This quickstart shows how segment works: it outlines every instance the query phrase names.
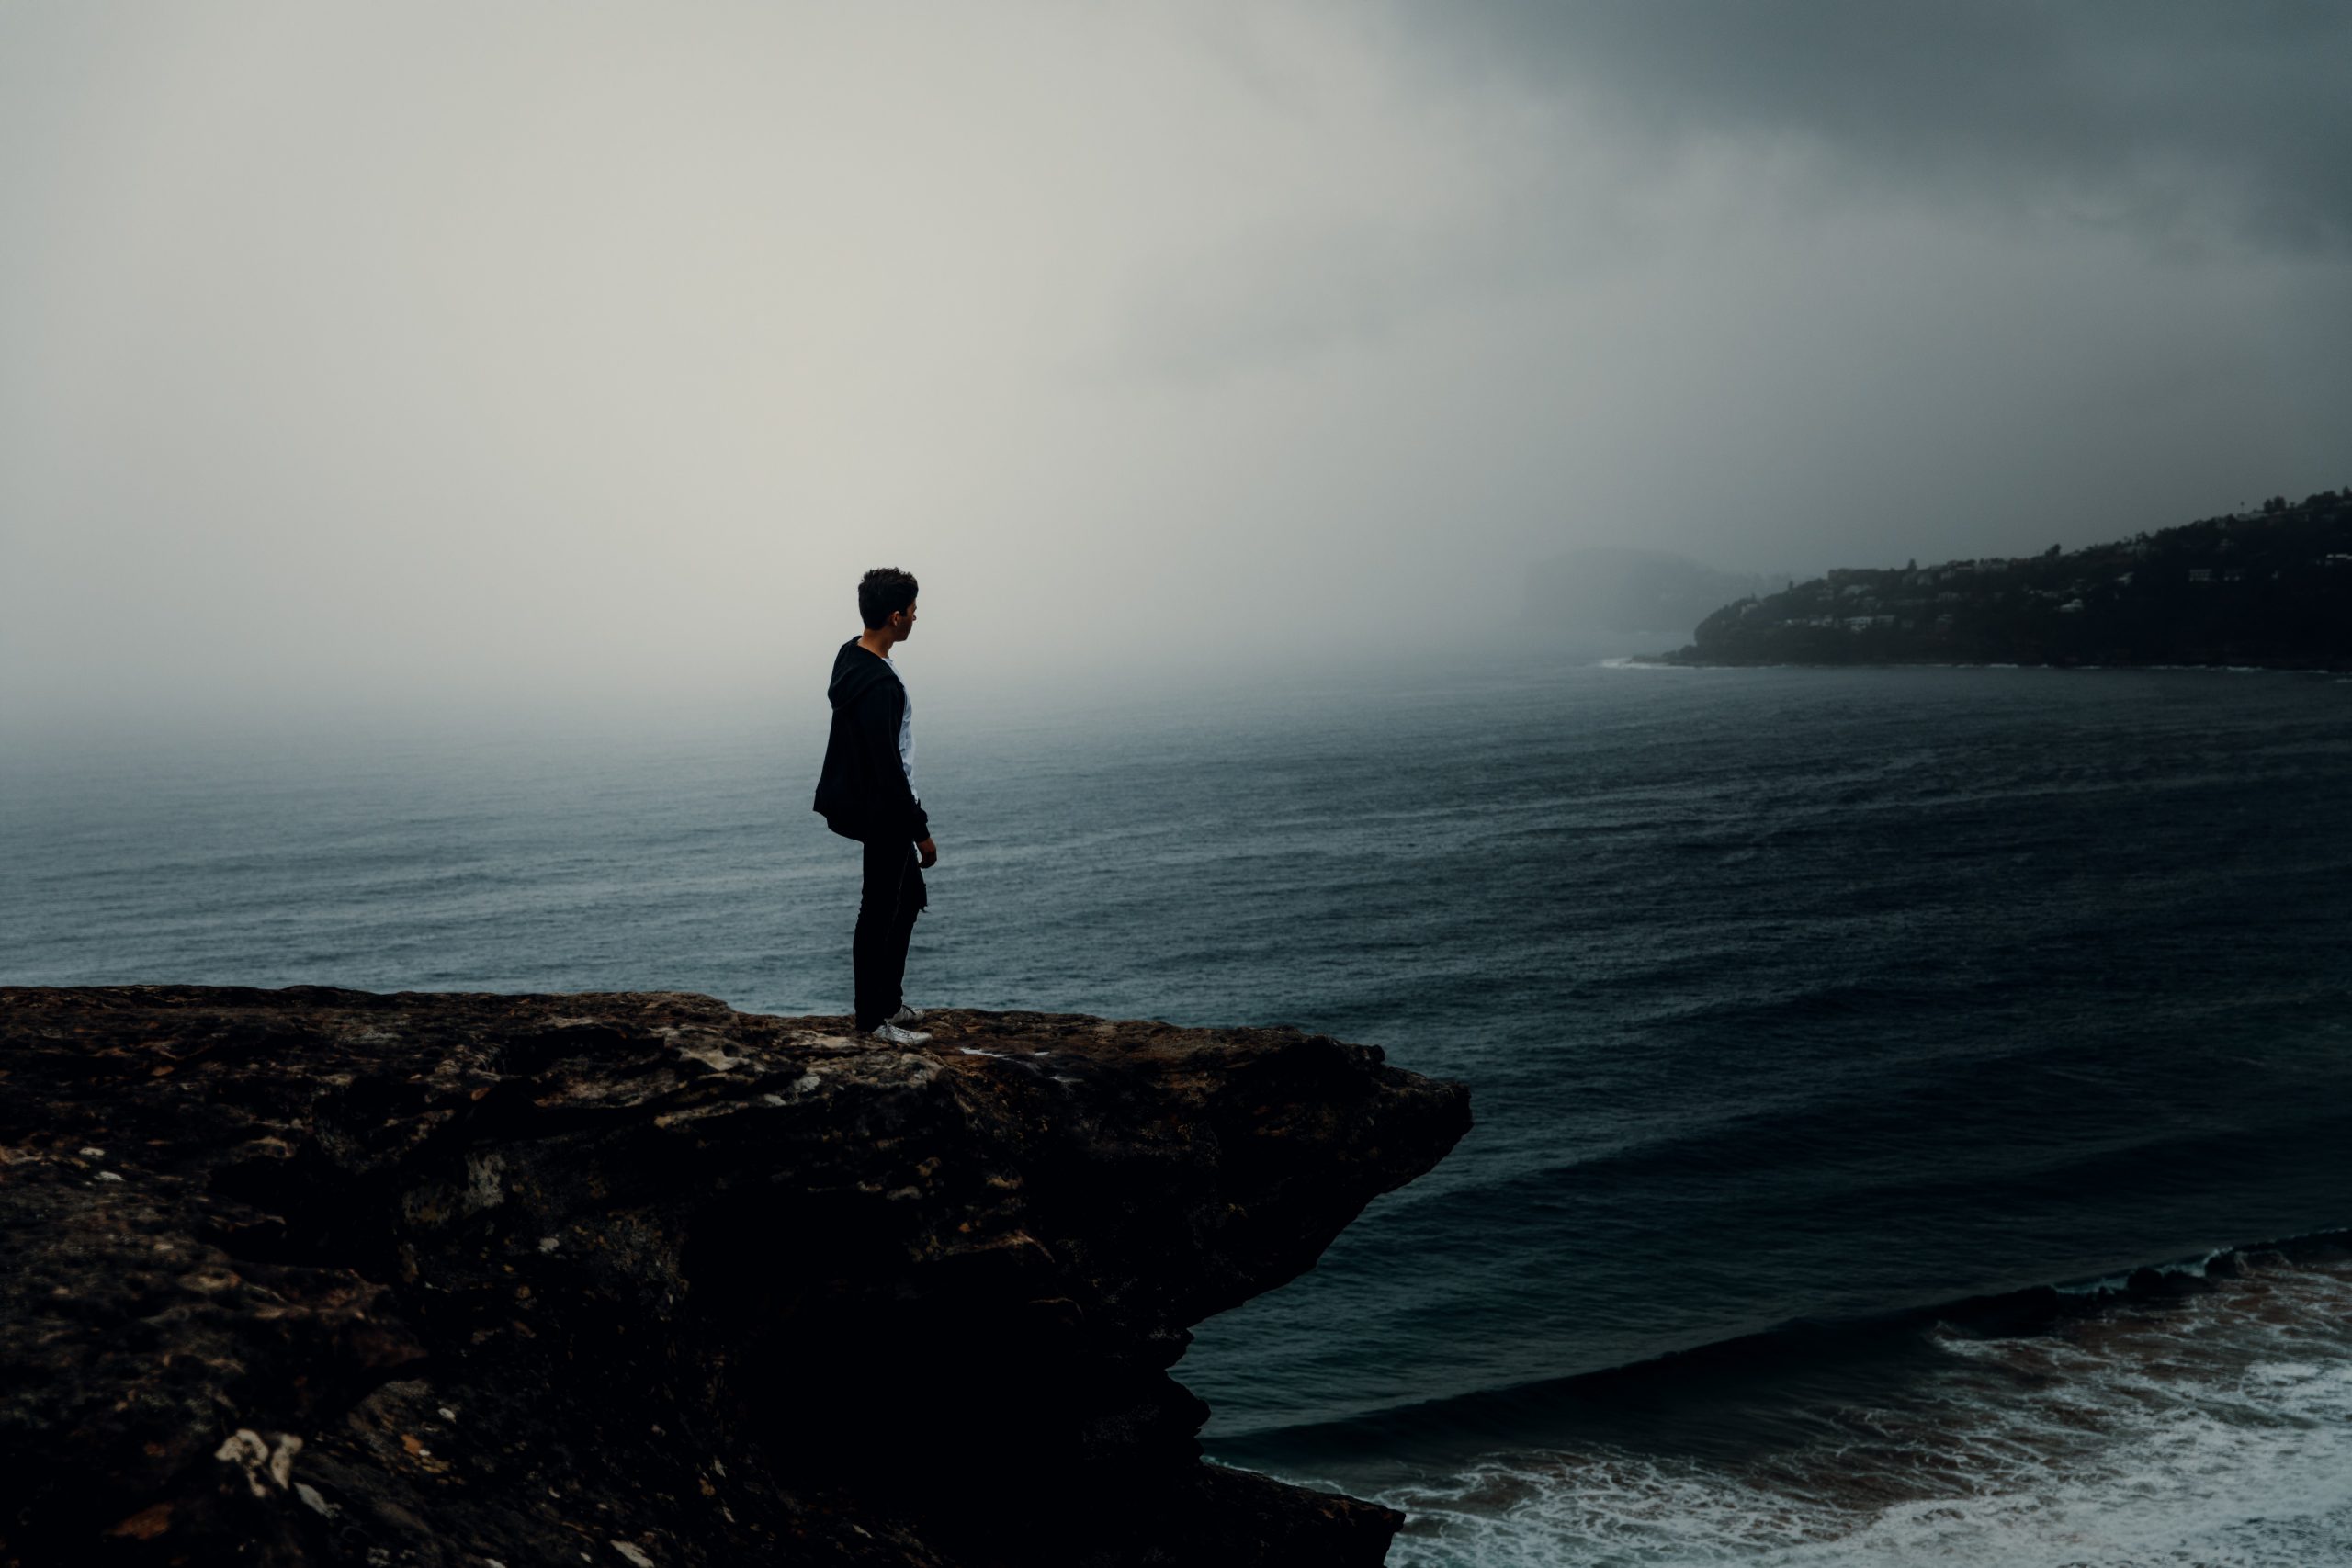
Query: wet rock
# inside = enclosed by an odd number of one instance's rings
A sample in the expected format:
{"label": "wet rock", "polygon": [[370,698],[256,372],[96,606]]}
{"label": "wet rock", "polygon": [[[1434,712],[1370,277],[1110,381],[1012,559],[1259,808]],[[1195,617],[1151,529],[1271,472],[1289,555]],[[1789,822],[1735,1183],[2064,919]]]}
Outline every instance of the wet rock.
{"label": "wet rock", "polygon": [[143,987],[0,992],[0,1565],[74,1561],[354,1564],[453,1563],[1224,1564],[1378,1563],[1399,1518],[1387,1510],[1200,1462],[1195,1437],[1206,1408],[1169,1375],[1195,1323],[1302,1272],[1368,1200],[1429,1169],[1469,1125],[1465,1091],[1387,1066],[1377,1051],[1286,1030],[1193,1031],[1059,1015],[933,1012],[929,1047],[875,1048],[837,1020],[760,1018],[692,995],[481,996]]}

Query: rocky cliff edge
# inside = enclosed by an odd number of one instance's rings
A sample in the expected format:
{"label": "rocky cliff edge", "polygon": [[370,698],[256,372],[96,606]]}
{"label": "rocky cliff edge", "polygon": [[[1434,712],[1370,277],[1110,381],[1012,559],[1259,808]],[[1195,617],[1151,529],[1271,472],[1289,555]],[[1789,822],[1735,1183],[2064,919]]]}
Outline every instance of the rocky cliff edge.
{"label": "rocky cliff edge", "polygon": [[1385,1066],[1380,1051],[1289,1030],[1204,1030],[1032,1013],[941,1012],[930,1046],[878,1049],[834,1020],[758,1017],[686,994],[513,996],[136,987],[0,992],[0,1562],[685,1568],[689,1564],[1368,1564],[1382,1562],[1398,1515],[1200,1461],[1194,1437],[1206,1407],[1169,1376],[1195,1323],[1300,1274],[1369,1200],[1430,1169],[1469,1126],[1467,1091]]}

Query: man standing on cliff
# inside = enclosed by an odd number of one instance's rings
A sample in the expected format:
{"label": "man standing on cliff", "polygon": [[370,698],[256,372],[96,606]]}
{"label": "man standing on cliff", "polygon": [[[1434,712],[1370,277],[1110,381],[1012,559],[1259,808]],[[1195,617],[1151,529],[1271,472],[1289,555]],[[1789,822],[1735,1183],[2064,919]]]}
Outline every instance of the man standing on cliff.
{"label": "man standing on cliff", "polygon": [[863,889],[853,941],[855,1027],[884,1043],[922,1044],[932,1037],[910,1027],[922,1015],[903,1004],[903,973],[914,920],[928,900],[922,870],[936,864],[937,850],[914,785],[910,698],[889,652],[911,635],[916,620],[917,581],[905,571],[885,567],[865,573],[857,589],[864,634],[843,644],[836,656],[828,693],[832,710],[830,737],[813,806],[832,830],[864,845]]}

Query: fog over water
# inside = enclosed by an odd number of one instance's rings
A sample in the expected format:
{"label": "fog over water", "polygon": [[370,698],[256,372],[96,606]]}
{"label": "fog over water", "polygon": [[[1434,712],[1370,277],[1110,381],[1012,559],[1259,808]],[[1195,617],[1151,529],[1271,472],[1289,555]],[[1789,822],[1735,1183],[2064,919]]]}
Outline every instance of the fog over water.
{"label": "fog over water", "polygon": [[924,578],[924,635],[906,654],[948,696],[1074,680],[1212,686],[1272,656],[1295,664],[1510,651],[1526,564],[1585,546],[1664,547],[1732,572],[2039,551],[2348,482],[2352,344],[2352,23],[2340,6],[1973,6],[1922,13],[1818,0],[1765,9],[1295,3],[624,6],[157,7],[74,0],[0,8],[0,726],[116,729],[183,722],[620,708],[755,695],[819,678],[861,569],[891,560]]}

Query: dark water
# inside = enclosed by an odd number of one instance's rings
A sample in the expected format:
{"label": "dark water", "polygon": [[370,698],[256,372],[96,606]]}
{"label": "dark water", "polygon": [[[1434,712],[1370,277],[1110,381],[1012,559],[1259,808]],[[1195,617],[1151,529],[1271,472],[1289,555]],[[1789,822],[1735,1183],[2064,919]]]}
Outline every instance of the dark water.
{"label": "dark water", "polygon": [[[1299,685],[1039,717],[922,705],[922,779],[945,852],[910,964],[911,999],[1210,1021],[1289,1021],[1384,1045],[1404,1065],[1472,1082],[1479,1126],[1436,1173],[1375,1205],[1307,1278],[1205,1326],[1179,1374],[1216,1405],[1208,1446],[1220,1459],[1380,1495],[1413,1513],[1397,1562],[2352,1562],[2352,1262],[2324,1234],[2352,1224],[2352,688],[2325,677],[2175,671],[1630,670],[1532,666],[1385,688]],[[397,743],[13,751],[0,766],[0,978],[27,984],[140,979],[432,988],[693,988],[763,1011],[842,1010],[856,863],[805,809],[823,720],[814,694],[798,708],[734,723]],[[2214,1260],[2216,1248],[2315,1237]]]}

